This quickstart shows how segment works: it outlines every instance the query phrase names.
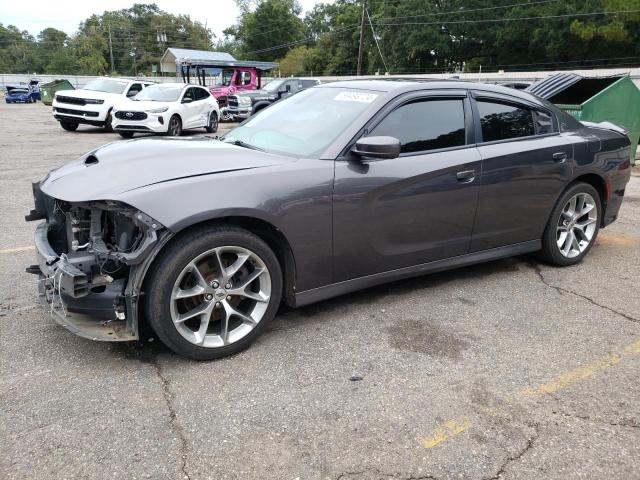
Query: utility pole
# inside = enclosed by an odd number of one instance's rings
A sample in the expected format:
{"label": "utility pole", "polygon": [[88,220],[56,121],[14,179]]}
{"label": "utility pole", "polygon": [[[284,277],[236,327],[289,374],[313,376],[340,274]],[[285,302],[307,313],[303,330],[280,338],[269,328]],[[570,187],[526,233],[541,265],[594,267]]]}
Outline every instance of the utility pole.
{"label": "utility pole", "polygon": [[362,13],[360,33],[359,46],[358,54],[357,71],[357,76],[361,76],[363,54],[364,34],[364,27],[366,11],[367,4],[367,0],[362,0]]}
{"label": "utility pole", "polygon": [[109,45],[110,58],[111,72],[113,73],[115,69],[114,68],[114,62],[112,46],[112,39],[111,35],[110,22],[108,24]]}

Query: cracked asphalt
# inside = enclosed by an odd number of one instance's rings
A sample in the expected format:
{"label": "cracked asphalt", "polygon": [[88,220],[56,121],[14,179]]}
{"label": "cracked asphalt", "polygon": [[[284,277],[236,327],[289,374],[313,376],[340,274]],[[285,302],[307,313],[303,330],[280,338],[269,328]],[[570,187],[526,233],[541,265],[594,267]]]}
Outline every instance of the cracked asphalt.
{"label": "cracked asphalt", "polygon": [[410,479],[517,479],[640,478],[640,171],[634,171],[618,221],[601,232],[597,244],[582,264],[562,270],[539,263],[531,256],[513,258],[382,286],[296,310],[283,309],[265,334],[248,351],[216,362],[198,363],[179,358],[156,342],[138,345],[96,343],[76,337],[54,324],[44,309],[37,305],[35,279],[23,271],[33,261],[32,236],[35,226],[22,220],[32,206],[30,182],[38,180],[49,170],[119,136],[84,127],[75,133],[62,131],[44,105],[0,105],[0,477],[4,479],[327,479],[331,480]]}

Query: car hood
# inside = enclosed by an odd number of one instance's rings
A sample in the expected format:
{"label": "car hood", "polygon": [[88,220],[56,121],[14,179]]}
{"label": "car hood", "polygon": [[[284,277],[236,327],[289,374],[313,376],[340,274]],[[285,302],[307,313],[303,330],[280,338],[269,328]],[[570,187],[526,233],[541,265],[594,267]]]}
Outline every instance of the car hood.
{"label": "car hood", "polygon": [[115,142],[102,147],[49,173],[39,188],[46,194],[55,198],[71,202],[79,202],[97,200],[118,200],[120,195],[133,190],[160,183],[174,181],[196,176],[220,174],[227,172],[260,168],[295,161],[295,159],[262,152],[224,143],[207,137],[197,137],[181,139],[156,138],[150,138]]}
{"label": "car hood", "polygon": [[117,94],[105,92],[90,90],[79,89],[75,90],[62,90],[55,93],[63,96],[75,98],[90,99],[115,100],[126,99],[123,94]]}
{"label": "car hood", "polygon": [[249,97],[255,100],[264,99],[272,100],[277,98],[276,95],[266,90],[256,90],[252,91],[248,91],[238,92],[235,94],[239,97]]}
{"label": "car hood", "polygon": [[120,111],[124,110],[131,111],[144,111],[162,108],[169,107],[176,102],[149,101],[139,101],[126,99],[115,104],[114,109],[116,111]]}

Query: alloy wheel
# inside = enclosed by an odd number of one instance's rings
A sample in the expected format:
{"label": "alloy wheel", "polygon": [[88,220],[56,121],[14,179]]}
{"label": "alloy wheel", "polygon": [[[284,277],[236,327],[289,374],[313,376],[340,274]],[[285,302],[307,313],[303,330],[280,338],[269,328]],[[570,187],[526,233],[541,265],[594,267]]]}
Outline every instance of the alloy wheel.
{"label": "alloy wheel", "polygon": [[209,122],[209,126],[212,131],[216,131],[217,129],[218,124],[218,120],[217,116],[215,112],[211,112]]}
{"label": "alloy wheel", "polygon": [[178,136],[180,132],[180,130],[179,121],[177,117],[172,117],[170,121],[169,128],[169,134],[172,136]]}
{"label": "alloy wheel", "polygon": [[193,344],[208,348],[222,347],[239,341],[255,328],[267,310],[271,296],[271,277],[264,261],[255,253],[243,247],[231,246],[222,246],[207,251],[199,255],[183,268],[174,284],[171,296],[171,316],[175,327],[182,337]]}
{"label": "alloy wheel", "polygon": [[563,256],[569,258],[574,258],[578,256],[587,249],[594,237],[597,228],[598,214],[598,210],[594,198],[588,193],[583,192],[573,196],[568,200],[563,209],[558,220],[556,238],[558,249]]}

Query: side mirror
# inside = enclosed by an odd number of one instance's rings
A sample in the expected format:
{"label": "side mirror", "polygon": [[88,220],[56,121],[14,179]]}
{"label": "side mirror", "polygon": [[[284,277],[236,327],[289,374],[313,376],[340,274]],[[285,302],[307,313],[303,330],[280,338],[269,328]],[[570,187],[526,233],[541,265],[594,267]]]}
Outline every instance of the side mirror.
{"label": "side mirror", "polygon": [[374,136],[370,137],[364,137],[357,141],[355,147],[351,150],[355,154],[362,157],[368,157],[382,159],[391,159],[396,158],[399,156],[401,149],[400,141],[396,138],[388,136]]}
{"label": "side mirror", "polygon": [[126,96],[130,98],[131,97],[133,97],[139,93],[139,91],[134,91],[136,90],[132,91],[131,90],[127,92]]}
{"label": "side mirror", "polygon": [[183,98],[181,103],[191,103],[193,100],[191,98],[185,97],[187,98]]}

